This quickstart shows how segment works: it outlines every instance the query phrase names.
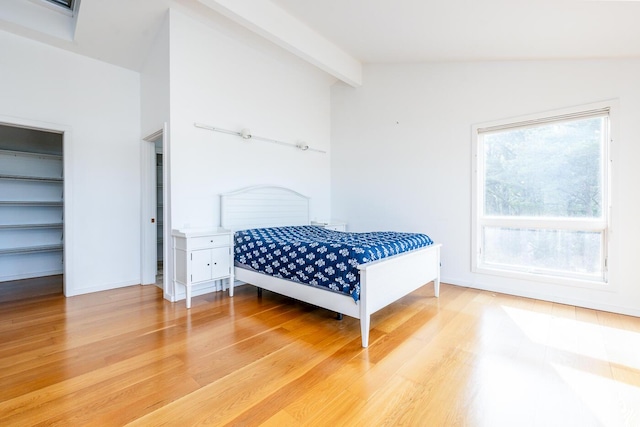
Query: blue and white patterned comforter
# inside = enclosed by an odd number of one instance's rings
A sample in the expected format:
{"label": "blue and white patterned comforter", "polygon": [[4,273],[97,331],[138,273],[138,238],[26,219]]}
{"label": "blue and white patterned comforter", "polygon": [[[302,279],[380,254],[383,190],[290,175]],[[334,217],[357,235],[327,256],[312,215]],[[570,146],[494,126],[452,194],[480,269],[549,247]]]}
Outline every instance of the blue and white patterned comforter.
{"label": "blue and white patterned comforter", "polygon": [[359,300],[360,288],[358,265],[430,245],[433,243],[429,236],[422,234],[391,232],[354,233],[334,231],[315,226],[291,226],[243,230],[235,233],[235,261],[236,265],[281,278],[325,288],[352,296],[355,301]]}

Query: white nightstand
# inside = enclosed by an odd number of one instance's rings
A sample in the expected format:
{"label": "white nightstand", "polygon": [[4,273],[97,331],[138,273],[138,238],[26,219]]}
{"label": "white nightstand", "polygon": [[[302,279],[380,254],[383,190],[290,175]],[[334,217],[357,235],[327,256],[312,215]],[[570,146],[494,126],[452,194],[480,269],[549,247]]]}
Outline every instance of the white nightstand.
{"label": "white nightstand", "polygon": [[320,226],[326,229],[336,231],[346,231],[347,227],[347,222],[336,220],[332,220],[328,221],[311,221],[311,225]]}
{"label": "white nightstand", "polygon": [[185,286],[186,292],[186,307],[190,309],[191,303],[192,285],[219,280],[227,279],[229,283],[229,295],[233,296],[234,283],[233,242],[233,234],[230,230],[220,228],[212,230],[208,229],[172,230],[174,265],[174,282]]}

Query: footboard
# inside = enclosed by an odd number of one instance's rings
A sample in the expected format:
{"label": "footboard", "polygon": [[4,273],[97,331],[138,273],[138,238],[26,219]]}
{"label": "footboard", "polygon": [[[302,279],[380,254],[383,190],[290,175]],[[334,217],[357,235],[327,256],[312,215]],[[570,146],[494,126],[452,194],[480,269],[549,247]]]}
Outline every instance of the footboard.
{"label": "footboard", "polygon": [[[370,315],[433,280],[435,288],[435,296],[439,295],[440,271],[440,244],[433,244],[425,247],[359,266],[361,292],[357,304],[351,296],[297,283],[238,267],[235,268],[235,276],[238,280],[349,316],[360,319],[363,347],[368,347]],[[221,225],[225,228],[237,231],[261,227],[309,225],[309,201],[307,197],[289,189],[271,186],[260,186],[240,190],[222,195],[220,200],[221,212]]]}
{"label": "footboard", "polygon": [[359,308],[359,304],[356,304],[351,296],[342,294],[319,288],[271,276],[243,268],[235,267],[235,277],[240,281],[292,298],[352,317],[359,318],[360,313]]}
{"label": "footboard", "polygon": [[362,347],[368,347],[370,320],[372,314],[433,280],[435,296],[439,297],[440,273],[440,244],[435,244],[428,247],[365,264],[359,266],[361,288],[360,299],[356,305],[350,296],[308,286],[245,269],[236,267],[235,275],[238,280],[333,311],[360,319]]}
{"label": "footboard", "polygon": [[359,266],[361,287],[360,300],[360,318],[362,338],[362,346],[367,348],[371,314],[408,294],[433,280],[435,297],[439,297],[440,273],[440,244],[435,244],[418,250],[412,251]]}

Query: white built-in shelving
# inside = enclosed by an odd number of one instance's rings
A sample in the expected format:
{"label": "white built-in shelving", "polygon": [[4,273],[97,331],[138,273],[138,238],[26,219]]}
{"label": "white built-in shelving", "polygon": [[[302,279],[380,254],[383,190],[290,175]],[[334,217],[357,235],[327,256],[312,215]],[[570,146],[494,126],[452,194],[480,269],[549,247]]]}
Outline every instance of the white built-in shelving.
{"label": "white built-in shelving", "polygon": [[30,151],[21,151],[14,149],[0,149],[0,281],[12,280],[63,273],[63,228],[63,209],[64,203],[63,192],[64,184],[62,155],[36,151],[39,145],[31,143],[27,147]]}

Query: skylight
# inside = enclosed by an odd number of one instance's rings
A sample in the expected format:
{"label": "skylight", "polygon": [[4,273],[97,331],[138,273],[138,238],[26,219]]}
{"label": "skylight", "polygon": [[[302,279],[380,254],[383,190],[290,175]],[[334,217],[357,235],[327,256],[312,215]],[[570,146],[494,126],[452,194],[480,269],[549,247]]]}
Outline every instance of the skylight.
{"label": "skylight", "polygon": [[45,0],[47,1],[54,4],[65,8],[71,10],[73,10],[74,2],[74,0]]}
{"label": "skylight", "polygon": [[81,0],[0,0],[0,21],[11,23],[23,28],[29,31],[33,31],[63,40],[73,41]]}

